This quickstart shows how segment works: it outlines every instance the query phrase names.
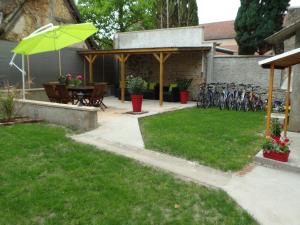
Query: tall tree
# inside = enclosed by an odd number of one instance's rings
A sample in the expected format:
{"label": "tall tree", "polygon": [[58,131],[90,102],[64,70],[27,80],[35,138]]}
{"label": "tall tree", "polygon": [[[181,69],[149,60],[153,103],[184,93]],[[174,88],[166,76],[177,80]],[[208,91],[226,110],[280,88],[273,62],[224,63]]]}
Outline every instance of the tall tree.
{"label": "tall tree", "polygon": [[256,52],[261,55],[270,49],[270,46],[263,40],[266,38],[281,29],[283,24],[284,14],[286,11],[290,0],[241,0],[241,5],[238,11],[237,16],[235,22],[236,40],[239,46],[239,54],[252,55]]}
{"label": "tall tree", "polygon": [[150,29],[155,27],[155,17],[154,6],[155,0],[78,0],[78,6],[79,10],[82,16],[85,21],[93,22],[100,31],[94,36],[102,49],[112,48],[112,38],[114,33],[119,32],[132,31],[137,30]]}
{"label": "tall tree", "polygon": [[162,28],[172,27],[191,26],[197,25],[199,24],[198,17],[198,9],[197,5],[196,0],[157,0],[156,3],[157,27]]}

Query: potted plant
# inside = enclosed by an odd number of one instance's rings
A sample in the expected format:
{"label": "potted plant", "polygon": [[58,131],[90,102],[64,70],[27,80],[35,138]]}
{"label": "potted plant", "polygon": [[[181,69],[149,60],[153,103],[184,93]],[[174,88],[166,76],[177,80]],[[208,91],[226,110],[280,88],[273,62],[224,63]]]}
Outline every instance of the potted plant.
{"label": "potted plant", "polygon": [[271,131],[272,131],[271,137],[266,140],[262,147],[263,149],[263,157],[279,161],[286,162],[288,161],[289,153],[290,153],[289,146],[289,139],[281,135],[282,130],[281,125],[278,120],[279,119],[276,119],[272,121],[272,127]]}
{"label": "potted plant", "polygon": [[131,75],[131,76],[128,77],[127,82],[126,80],[128,90],[131,95],[132,106],[133,108],[133,112],[141,112],[142,107],[143,93],[145,89],[146,91],[147,83],[141,77],[137,76],[136,77]]}
{"label": "potted plant", "polygon": [[72,74],[65,74],[67,75],[63,75],[59,76],[58,80],[60,84],[62,84],[70,86],[77,86],[81,85],[83,80],[83,76],[81,75],[77,75],[76,78],[73,78]]}
{"label": "potted plant", "polygon": [[192,79],[178,79],[177,81],[177,85],[179,89],[180,93],[180,100],[181,104],[186,104],[188,102],[189,96],[189,92],[187,91],[190,85],[191,85]]}
{"label": "potted plant", "polygon": [[59,83],[63,85],[67,85],[67,75],[60,75],[58,78]]}
{"label": "potted plant", "polygon": [[81,75],[77,75],[75,79],[72,80],[74,85],[76,86],[80,86],[81,85],[83,80],[83,76]]}
{"label": "potted plant", "polygon": [[274,139],[280,139],[282,130],[282,126],[279,121],[278,119],[274,119],[272,120],[271,133],[271,137]]}

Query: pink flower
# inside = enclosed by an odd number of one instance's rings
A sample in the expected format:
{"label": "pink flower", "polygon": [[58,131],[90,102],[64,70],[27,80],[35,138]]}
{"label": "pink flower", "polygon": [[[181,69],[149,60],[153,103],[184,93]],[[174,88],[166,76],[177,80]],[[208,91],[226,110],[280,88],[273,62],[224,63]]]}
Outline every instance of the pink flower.
{"label": "pink flower", "polygon": [[81,80],[82,81],[83,80],[83,76],[82,75],[78,75],[76,78],[77,80]]}
{"label": "pink flower", "polygon": [[72,80],[72,75],[71,74],[67,74],[66,76],[67,80]]}
{"label": "pink flower", "polygon": [[286,137],[284,140],[285,143],[288,143],[289,141],[288,137],[287,139]]}

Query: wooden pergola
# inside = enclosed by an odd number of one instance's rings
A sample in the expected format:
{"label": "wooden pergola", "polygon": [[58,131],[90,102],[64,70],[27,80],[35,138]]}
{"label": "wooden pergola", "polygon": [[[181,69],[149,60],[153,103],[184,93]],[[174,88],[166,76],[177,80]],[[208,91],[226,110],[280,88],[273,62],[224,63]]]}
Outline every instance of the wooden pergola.
{"label": "wooden pergola", "polygon": [[266,135],[266,137],[270,137],[270,127],[271,121],[272,103],[273,83],[274,77],[274,69],[278,69],[282,70],[288,68],[288,80],[285,104],[285,111],[284,130],[284,134],[286,137],[288,126],[289,108],[290,98],[291,82],[291,78],[292,66],[300,63],[300,48],[299,48],[292,50],[261,61],[260,60],[259,65],[263,68],[265,68],[270,69],[269,78],[268,104],[267,109]]}
{"label": "wooden pergola", "polygon": [[163,103],[163,96],[164,74],[164,65],[168,58],[173,54],[186,53],[207,52],[212,48],[207,46],[201,47],[180,47],[158,48],[146,48],[126,49],[104,50],[87,50],[79,51],[78,54],[84,57],[84,59],[88,62],[89,66],[89,81],[93,83],[93,64],[95,60],[98,56],[109,55],[115,55],[120,63],[120,78],[121,98],[121,102],[124,102],[125,98],[125,94],[126,78],[125,69],[126,63],[128,59],[131,55],[144,55],[148,54],[153,55],[155,59],[159,62],[160,67],[159,92],[159,102],[162,107]]}

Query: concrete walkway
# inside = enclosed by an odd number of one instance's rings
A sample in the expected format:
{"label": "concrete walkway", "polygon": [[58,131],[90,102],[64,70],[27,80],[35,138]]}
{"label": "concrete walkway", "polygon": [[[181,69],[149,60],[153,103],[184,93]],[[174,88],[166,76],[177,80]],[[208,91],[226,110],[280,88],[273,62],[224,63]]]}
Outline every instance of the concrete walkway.
{"label": "concrete walkway", "polygon": [[261,224],[266,225],[300,225],[300,175],[298,174],[259,166],[255,166],[251,171],[243,175],[235,174],[227,185],[223,189],[246,210]]}
{"label": "concrete walkway", "polygon": [[186,108],[195,107],[195,103],[193,102],[186,104],[175,103],[167,102],[164,103],[163,107],[159,107],[159,101],[155,100],[143,100],[143,111],[147,113],[136,115],[128,114],[132,109],[131,102],[126,101],[122,104],[117,98],[111,97],[105,97],[105,104],[109,107],[104,111],[99,111],[99,119],[98,119],[100,126],[99,128],[84,134],[83,135],[89,138],[94,139],[100,138],[108,141],[136,147],[139,148],[144,148],[144,144],[141,133],[139,127],[138,118],[157,114],[165,112],[177,110]]}
{"label": "concrete walkway", "polygon": [[131,102],[126,102],[122,104],[117,100],[113,98],[107,98],[105,104],[110,107],[104,111],[99,111],[99,119],[100,127],[92,131],[77,135],[71,137],[75,140],[83,143],[95,145],[100,149],[102,149],[137,160],[148,165],[156,167],[172,173],[182,178],[188,179],[198,183],[213,187],[220,188],[229,182],[231,175],[184,159],[182,159],[165,154],[145,149],[143,139],[139,127],[138,118],[156,114],[185,108],[194,107],[196,103],[191,103],[184,105],[177,103],[164,103],[163,107],[158,106],[158,101],[143,101],[143,110],[147,111],[148,113],[136,115],[125,113],[131,110]]}
{"label": "concrete walkway", "polygon": [[220,188],[224,190],[255,218],[258,222],[264,225],[300,225],[300,174],[277,170],[256,165],[247,168],[243,171],[235,174],[225,173],[190,161],[165,154],[145,149],[142,137],[139,129],[138,118],[142,116],[155,114],[187,107],[192,107],[194,104],[185,105],[167,104],[163,107],[159,107],[157,101],[144,102],[143,109],[150,112],[138,116],[134,115],[126,114],[131,108],[130,103],[127,102],[120,107],[120,103],[112,98],[110,102],[106,100],[105,103],[110,107],[104,112],[100,111],[99,116],[100,126],[98,129],[70,137],[79,142],[94,145],[101,150],[105,150],[137,160],[147,165],[162,169],[173,174],[181,179],[188,180],[204,185],[216,188]]}
{"label": "concrete walkway", "polygon": [[231,174],[222,172],[205,166],[200,165],[197,163],[193,162],[183,159],[171,156],[170,155],[132,146],[126,145],[126,146],[119,143],[112,142],[99,138],[88,138],[83,135],[78,135],[71,137],[75,140],[79,142],[93,145],[97,147],[102,150],[104,150],[120,155],[137,160],[147,165],[162,169],[175,175],[176,176],[186,180],[189,180],[203,185],[212,187],[217,188],[221,188],[225,186],[230,180]]}

